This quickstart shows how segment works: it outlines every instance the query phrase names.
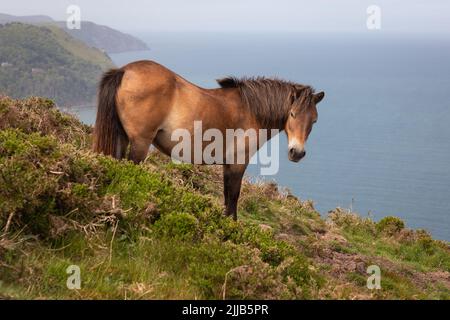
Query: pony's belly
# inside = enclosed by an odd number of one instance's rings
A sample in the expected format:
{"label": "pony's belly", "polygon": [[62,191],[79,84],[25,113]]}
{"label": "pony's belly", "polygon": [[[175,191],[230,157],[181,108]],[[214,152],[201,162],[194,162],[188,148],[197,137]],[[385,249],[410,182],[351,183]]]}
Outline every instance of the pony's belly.
{"label": "pony's belly", "polygon": [[[258,148],[257,145],[257,139],[252,139],[248,140],[244,137],[236,140],[231,140],[235,143],[228,144],[225,136],[219,137],[214,137],[213,140],[209,139],[203,140],[204,137],[198,137],[198,141],[189,131],[185,129],[184,132],[187,135],[174,134],[174,132],[166,130],[160,130],[153,141],[153,145],[159,150],[173,159],[184,162],[199,164],[240,164],[247,163]],[[249,147],[249,144],[253,144],[255,147]]]}
{"label": "pony's belly", "polygon": [[[199,145],[200,147],[198,149],[198,145],[194,144],[194,136],[190,134],[179,139],[172,138],[172,132],[160,131],[158,133],[153,141],[153,145],[160,151],[173,159],[178,161],[199,164],[207,164],[207,162],[203,161],[203,152],[208,143],[202,141]],[[224,162],[221,160],[217,164]],[[224,150],[221,152],[224,153]]]}

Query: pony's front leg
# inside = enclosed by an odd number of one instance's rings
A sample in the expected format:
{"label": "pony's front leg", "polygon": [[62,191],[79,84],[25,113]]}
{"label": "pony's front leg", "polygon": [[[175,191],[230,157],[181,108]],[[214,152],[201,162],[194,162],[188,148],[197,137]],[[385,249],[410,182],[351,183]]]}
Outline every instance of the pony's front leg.
{"label": "pony's front leg", "polygon": [[242,164],[240,165],[224,165],[223,171],[224,185],[224,199],[226,210],[226,215],[232,216],[234,220],[237,220],[237,207],[238,199],[240,194],[242,179],[244,173],[247,165]]}

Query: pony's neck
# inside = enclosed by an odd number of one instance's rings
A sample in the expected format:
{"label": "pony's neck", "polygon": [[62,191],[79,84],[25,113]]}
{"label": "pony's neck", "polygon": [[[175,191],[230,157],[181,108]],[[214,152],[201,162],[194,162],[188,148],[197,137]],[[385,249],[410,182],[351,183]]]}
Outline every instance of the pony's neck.
{"label": "pony's neck", "polygon": [[[282,121],[280,121],[279,115],[277,118],[276,116],[267,114],[262,118],[256,114],[255,114],[252,109],[252,113],[255,118],[256,121],[261,129],[273,130],[274,129],[279,130],[280,132],[285,130],[285,127],[288,116],[288,114],[286,115]],[[281,109],[284,107],[281,103],[280,105],[276,107]]]}
{"label": "pony's neck", "polygon": [[266,129],[274,129],[283,130],[288,118],[289,112],[292,106],[291,97],[300,96],[307,92],[301,89],[308,89],[309,87],[286,81],[261,77],[251,78],[240,78],[230,77],[218,80],[220,87],[226,89],[235,89],[239,94],[243,105],[252,113],[260,127]]}
{"label": "pony's neck", "polygon": [[265,119],[265,121],[259,121],[257,120],[259,125],[261,129],[273,130],[274,129],[281,131],[284,131],[287,119],[281,124],[279,121],[272,121],[272,119]]}

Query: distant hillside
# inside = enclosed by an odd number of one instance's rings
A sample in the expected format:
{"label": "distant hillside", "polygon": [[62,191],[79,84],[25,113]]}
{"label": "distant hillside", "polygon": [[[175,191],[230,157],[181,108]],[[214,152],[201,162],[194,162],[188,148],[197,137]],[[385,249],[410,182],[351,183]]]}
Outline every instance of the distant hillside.
{"label": "distant hillside", "polygon": [[30,23],[31,24],[35,23],[52,22],[54,21],[51,17],[43,15],[20,16],[16,16],[0,13],[0,24],[4,24],[12,22]]}
{"label": "distant hillside", "polygon": [[0,24],[4,24],[12,22],[19,22],[31,24],[47,24],[51,23],[56,25],[72,36],[82,41],[89,46],[97,48],[110,53],[116,53],[130,51],[149,50],[148,46],[142,41],[132,36],[106,26],[96,24],[89,21],[82,21],[81,29],[77,30],[71,30],[66,27],[66,21],[55,21],[50,17],[42,15],[28,16],[15,16],[0,13]]}
{"label": "distant hillside", "polygon": [[100,25],[87,21],[82,21],[81,29],[75,29],[71,30],[66,28],[66,22],[58,22],[55,24],[64,29],[67,33],[91,46],[105,51],[109,53],[117,53],[129,51],[150,50],[144,42],[139,39],[106,26]]}
{"label": "distant hillside", "polygon": [[72,37],[60,29],[54,26],[37,26],[18,23],[0,25],[0,92],[14,97],[23,97],[31,95],[41,95],[54,99],[58,104],[65,105],[92,103],[95,97],[97,84],[102,71],[114,66],[109,57],[99,50],[88,46]]}

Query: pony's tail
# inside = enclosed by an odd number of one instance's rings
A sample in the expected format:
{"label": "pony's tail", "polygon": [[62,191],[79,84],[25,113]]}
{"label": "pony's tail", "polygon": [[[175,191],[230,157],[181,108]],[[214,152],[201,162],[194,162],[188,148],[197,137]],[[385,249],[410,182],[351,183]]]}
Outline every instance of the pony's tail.
{"label": "pony's tail", "polygon": [[116,92],[121,83],[124,73],[124,69],[112,69],[104,73],[100,82],[98,96],[98,104],[97,115],[94,130],[94,138],[93,149],[95,152],[102,153],[106,155],[110,155],[116,158],[121,158],[123,155],[123,150],[122,141],[129,141],[120,121],[116,108]]}

